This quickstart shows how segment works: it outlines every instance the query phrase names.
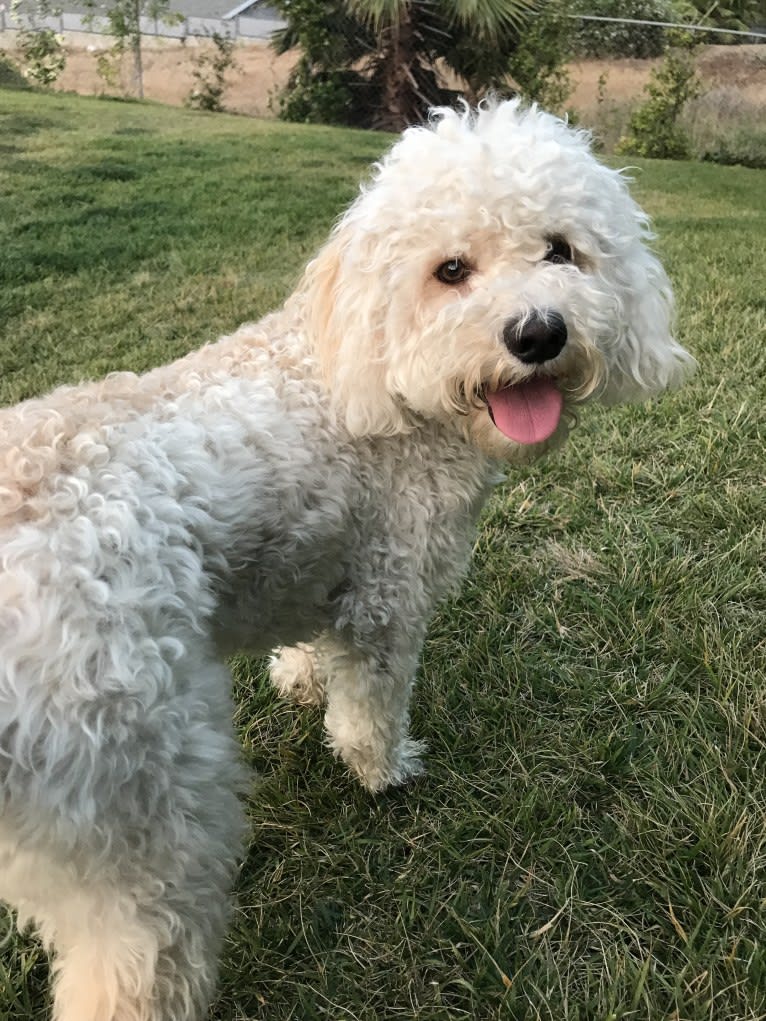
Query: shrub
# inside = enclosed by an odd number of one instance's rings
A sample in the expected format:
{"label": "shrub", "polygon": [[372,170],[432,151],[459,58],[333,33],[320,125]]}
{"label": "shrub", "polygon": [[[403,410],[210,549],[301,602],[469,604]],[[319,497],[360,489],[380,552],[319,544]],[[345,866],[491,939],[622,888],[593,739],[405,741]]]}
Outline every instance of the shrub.
{"label": "shrub", "polygon": [[318,123],[359,126],[364,124],[369,108],[364,99],[369,96],[369,85],[364,77],[353,70],[345,69],[311,71],[305,63],[301,62],[290,75],[286,89],[279,95],[277,103],[278,116],[284,120],[302,123]]}
{"label": "shrub", "polygon": [[17,50],[21,57],[21,72],[25,78],[38,85],[51,86],[58,78],[66,65],[66,55],[63,45],[63,39],[51,28],[40,26],[38,19],[60,13],[46,0],[37,0],[21,10],[20,0],[12,0],[11,11],[22,24],[17,36]]}
{"label": "shrub", "polygon": [[363,112],[360,96],[366,82],[360,73],[351,69],[367,57],[373,48],[373,39],[348,12],[342,0],[329,0],[321,5],[312,0],[277,0],[277,5],[287,20],[287,28],[275,36],[273,43],[278,53],[299,46],[301,55],[284,88],[272,102],[278,116],[289,121],[309,123],[357,124],[362,122]]}
{"label": "shrub", "polygon": [[98,53],[96,57],[96,66],[97,74],[106,85],[113,88],[118,87],[120,79],[120,73],[123,50],[117,45],[111,47],[108,51]]}
{"label": "shrub", "polygon": [[62,38],[49,28],[40,29],[24,29],[18,32],[17,47],[23,59],[23,75],[37,85],[49,86],[55,83],[65,67],[66,59]]}
{"label": "shrub", "polygon": [[572,21],[568,14],[572,8],[572,4],[549,1],[537,17],[530,20],[508,65],[510,75],[522,95],[548,109],[560,112],[572,90],[571,79],[565,65],[573,57],[572,42]]}
{"label": "shrub", "polygon": [[766,168],[766,124],[763,105],[754,103],[745,98],[739,89],[726,86],[713,89],[690,102],[681,120],[689,135],[694,153],[702,160],[729,165],[736,164],[757,168]]}
{"label": "shrub", "polygon": [[615,150],[619,154],[630,154],[653,158],[688,159],[693,155],[690,137],[679,119],[688,101],[701,95],[701,84],[695,68],[692,45],[685,39],[678,38],[678,45],[669,50],[661,66],[652,71],[650,81],[643,89],[650,97],[632,113],[628,126],[628,133],[621,138]]}
{"label": "shrub", "polygon": [[21,73],[16,64],[7,53],[0,51],[0,87],[5,88],[22,89],[29,88],[29,84],[27,80]]}
{"label": "shrub", "polygon": [[626,130],[629,119],[635,105],[632,100],[615,100],[608,95],[608,72],[604,71],[599,75],[596,103],[580,112],[580,124],[592,132],[594,147],[599,151],[611,153]]}
{"label": "shrub", "polygon": [[755,136],[748,130],[740,129],[731,133],[729,137],[719,138],[717,142],[704,150],[700,154],[700,160],[726,165],[738,165],[758,169],[766,169],[766,130]]}
{"label": "shrub", "polygon": [[[572,36],[572,44],[578,55],[592,58],[615,57],[651,58],[662,55],[667,46],[666,29],[652,25],[638,25],[583,20],[575,21]],[[653,21],[679,21],[679,12],[672,0],[580,0],[574,8],[575,12],[585,15]]]}
{"label": "shrub", "polygon": [[202,52],[193,58],[194,68],[192,72],[195,83],[185,103],[189,108],[218,112],[223,111],[222,98],[226,87],[225,78],[227,72],[237,67],[234,55],[235,43],[232,37],[214,31],[210,37],[213,44],[212,51]]}

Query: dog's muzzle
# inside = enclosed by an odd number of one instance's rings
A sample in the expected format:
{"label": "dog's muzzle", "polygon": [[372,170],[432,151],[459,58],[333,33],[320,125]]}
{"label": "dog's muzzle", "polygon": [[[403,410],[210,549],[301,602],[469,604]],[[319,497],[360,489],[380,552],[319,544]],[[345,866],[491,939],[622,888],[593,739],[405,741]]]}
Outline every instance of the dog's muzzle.
{"label": "dog's muzzle", "polygon": [[561,351],[567,342],[567,328],[563,318],[558,312],[544,309],[541,313],[536,311],[526,318],[509,320],[505,325],[502,336],[505,345],[509,352],[525,364],[540,364],[555,358]]}

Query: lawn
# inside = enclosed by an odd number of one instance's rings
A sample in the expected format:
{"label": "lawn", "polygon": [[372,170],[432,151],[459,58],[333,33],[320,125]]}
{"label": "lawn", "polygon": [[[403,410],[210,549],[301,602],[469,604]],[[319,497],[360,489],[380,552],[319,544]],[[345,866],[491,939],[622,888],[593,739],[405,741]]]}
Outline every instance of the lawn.
{"label": "lawn", "polygon": [[[510,474],[487,508],[467,584],[434,620],[423,657],[413,727],[429,746],[428,773],[410,788],[372,797],[361,790],[323,748],[321,715],[277,701],[257,661],[236,661],[237,722],[253,776],[249,799],[253,841],[239,881],[237,909],[224,957],[215,1021],[493,1021],[709,1021],[766,1019],[766,475],[766,305],[761,257],[766,224],[764,172],[704,165],[639,162],[635,191],[655,219],[659,247],[678,292],[680,337],[701,362],[693,384],[644,408],[588,409],[569,446],[552,460]],[[135,104],[0,89],[0,403],[13,402],[61,382],[170,359],[279,303],[388,138],[368,133],[284,125]],[[36,1021],[46,1016],[47,958],[33,939],[6,935],[0,914],[0,1021]]]}

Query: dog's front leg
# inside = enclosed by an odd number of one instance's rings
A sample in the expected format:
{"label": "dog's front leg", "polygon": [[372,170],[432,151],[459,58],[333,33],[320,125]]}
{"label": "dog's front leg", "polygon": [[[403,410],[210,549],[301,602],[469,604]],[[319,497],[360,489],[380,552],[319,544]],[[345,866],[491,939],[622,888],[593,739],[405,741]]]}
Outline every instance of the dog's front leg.
{"label": "dog's front leg", "polygon": [[369,790],[377,792],[390,785],[402,783],[422,771],[421,756],[426,746],[409,738],[409,703],[422,640],[392,641],[390,633],[380,648],[350,642],[334,635],[324,635],[316,647],[322,674],[326,679],[326,707],[325,722],[330,747],[349,767]]}
{"label": "dog's front leg", "polygon": [[269,668],[270,679],[279,694],[302,705],[320,705],[324,702],[325,684],[314,645],[306,643],[298,643],[294,646],[282,646],[275,650],[270,659]]}

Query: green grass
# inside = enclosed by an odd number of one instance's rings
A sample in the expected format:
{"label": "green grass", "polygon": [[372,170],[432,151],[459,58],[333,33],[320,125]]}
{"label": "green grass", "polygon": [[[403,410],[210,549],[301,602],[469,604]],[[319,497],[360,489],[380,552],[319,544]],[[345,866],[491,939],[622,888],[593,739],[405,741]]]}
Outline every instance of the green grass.
{"label": "green grass", "polygon": [[[396,1021],[527,1021],[755,1021],[766,1017],[766,627],[764,433],[766,394],[766,309],[760,253],[766,228],[763,173],[717,166],[641,162],[637,195],[654,216],[661,250],[678,291],[680,336],[701,361],[694,383],[648,407],[587,411],[570,445],[557,458],[512,474],[488,506],[464,591],[435,618],[424,653],[413,728],[430,746],[427,775],[410,788],[371,798],[323,750],[320,716],[277,701],[256,662],[236,662],[238,718],[245,754],[257,772],[249,801],[253,829],[213,1017],[219,1021]],[[280,302],[387,138],[358,132],[288,126],[132,104],[0,90],[0,400],[14,401],[62,381],[165,361]],[[29,1021],[45,1017],[46,957],[33,941],[0,934],[0,1020]]]}

